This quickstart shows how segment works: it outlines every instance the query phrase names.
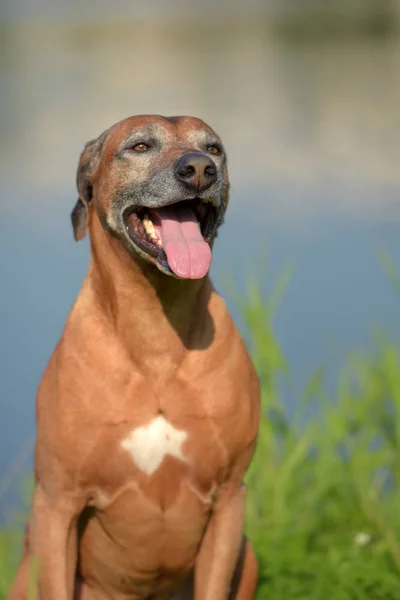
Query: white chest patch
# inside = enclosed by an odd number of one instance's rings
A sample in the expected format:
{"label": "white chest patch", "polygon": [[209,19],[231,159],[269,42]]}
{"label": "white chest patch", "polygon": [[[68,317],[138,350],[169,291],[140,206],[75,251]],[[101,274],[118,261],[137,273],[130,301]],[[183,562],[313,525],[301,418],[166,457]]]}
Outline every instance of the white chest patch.
{"label": "white chest patch", "polygon": [[125,450],[129,451],[135,463],[141,470],[149,475],[153,474],[158,468],[167,454],[171,455],[182,461],[187,461],[182,453],[181,446],[187,437],[187,433],[172,426],[164,417],[160,415],[153,420],[146,426],[142,426],[132,431],[127,437],[122,440],[121,445]]}

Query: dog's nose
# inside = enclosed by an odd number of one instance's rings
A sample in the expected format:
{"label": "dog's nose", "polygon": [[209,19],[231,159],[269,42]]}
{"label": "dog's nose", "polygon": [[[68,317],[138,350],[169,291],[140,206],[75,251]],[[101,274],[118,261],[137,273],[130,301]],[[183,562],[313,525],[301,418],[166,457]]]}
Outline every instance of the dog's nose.
{"label": "dog's nose", "polygon": [[217,169],[215,163],[207,156],[201,153],[191,152],[192,153],[187,153],[180,157],[175,168],[175,173],[178,180],[191,190],[204,191],[216,181],[217,177]]}

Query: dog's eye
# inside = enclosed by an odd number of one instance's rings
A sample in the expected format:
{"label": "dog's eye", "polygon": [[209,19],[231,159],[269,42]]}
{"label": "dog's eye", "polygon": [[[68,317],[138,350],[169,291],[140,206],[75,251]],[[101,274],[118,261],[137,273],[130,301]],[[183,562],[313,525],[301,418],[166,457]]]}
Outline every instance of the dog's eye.
{"label": "dog's eye", "polygon": [[132,149],[137,152],[146,152],[149,148],[150,147],[146,144],[142,142],[140,142],[133,146]]}
{"label": "dog's eye", "polygon": [[214,155],[216,155],[221,154],[222,150],[221,147],[217,144],[212,144],[207,147],[208,152]]}

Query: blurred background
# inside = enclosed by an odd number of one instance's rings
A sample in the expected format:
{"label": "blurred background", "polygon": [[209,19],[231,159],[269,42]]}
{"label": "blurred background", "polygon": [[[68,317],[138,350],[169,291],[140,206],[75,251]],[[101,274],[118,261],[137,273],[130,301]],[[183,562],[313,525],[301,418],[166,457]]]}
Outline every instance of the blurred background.
{"label": "blurred background", "polygon": [[[125,116],[142,113],[189,114],[205,119],[222,136],[228,152],[232,187],[230,211],[216,246],[212,270],[217,287],[228,294],[228,276],[240,291],[251,273],[267,294],[288,261],[294,263],[293,275],[276,319],[275,332],[292,367],[292,381],[284,397],[290,412],[313,367],[326,362],[334,372],[348,348],[369,348],[371,324],[383,325],[400,341],[398,303],[382,269],[377,251],[384,246],[397,262],[400,258],[399,224],[400,154],[400,2],[396,0],[203,0],[191,3],[180,0],[112,1],[2,0],[0,30],[0,338],[0,523],[4,522],[15,499],[19,475],[30,470],[34,431],[34,404],[37,385],[88,267],[88,244],[73,242],[69,214],[76,200],[75,175],[79,154],[85,142]],[[229,299],[231,310],[239,317],[234,303]]]}

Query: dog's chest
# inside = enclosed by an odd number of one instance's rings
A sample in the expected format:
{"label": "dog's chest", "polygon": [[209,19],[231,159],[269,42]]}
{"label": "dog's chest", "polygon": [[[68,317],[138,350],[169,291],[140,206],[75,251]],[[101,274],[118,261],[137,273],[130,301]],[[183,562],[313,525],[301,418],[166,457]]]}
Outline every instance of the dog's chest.
{"label": "dog's chest", "polygon": [[102,437],[101,447],[96,466],[96,478],[103,493],[101,496],[106,504],[128,489],[146,497],[165,508],[175,502],[184,488],[189,489],[207,504],[223,476],[228,460],[227,453],[218,428],[211,419],[187,417],[178,419],[172,415],[157,413],[137,422],[123,422],[106,431]]}

